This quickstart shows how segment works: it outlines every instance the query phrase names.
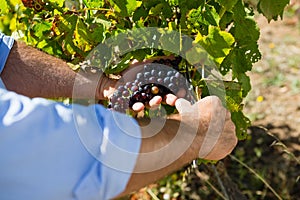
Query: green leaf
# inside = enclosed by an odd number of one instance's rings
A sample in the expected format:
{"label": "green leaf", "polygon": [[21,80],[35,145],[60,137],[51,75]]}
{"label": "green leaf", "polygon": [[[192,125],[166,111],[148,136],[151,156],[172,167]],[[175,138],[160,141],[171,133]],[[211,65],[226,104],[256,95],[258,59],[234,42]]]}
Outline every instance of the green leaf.
{"label": "green leaf", "polygon": [[180,50],[180,38],[179,34],[171,34],[165,33],[167,34],[162,34],[159,40],[161,44],[161,49],[171,51],[176,54],[178,55]]}
{"label": "green leaf", "polygon": [[47,21],[43,21],[40,23],[35,24],[33,28],[35,36],[39,37],[37,38],[42,38],[44,37],[44,33],[47,31],[50,31],[52,23],[46,22]]}
{"label": "green leaf", "polygon": [[143,1],[131,0],[127,0],[126,9],[127,7],[127,11],[131,16],[132,14],[137,8],[141,6],[142,2]]}
{"label": "green leaf", "polygon": [[200,48],[200,46],[196,46],[192,48],[187,51],[186,51],[185,55],[186,59],[191,65],[195,65],[200,63],[204,63],[207,59],[208,58],[207,53],[203,48]]}
{"label": "green leaf", "polygon": [[226,92],[226,105],[228,109],[232,112],[239,112],[241,109],[241,105],[242,99],[243,101],[241,89],[228,89],[227,87]]}
{"label": "green leaf", "polygon": [[231,34],[225,31],[220,30],[220,28],[212,26],[209,26],[208,34],[209,35],[201,37],[198,33],[197,39],[196,37],[196,42],[199,42],[200,45],[205,48],[210,55],[214,57],[220,65],[224,58],[228,55],[232,48],[232,44],[234,43],[235,39]]}
{"label": "green leaf", "polygon": [[254,20],[255,19],[249,18],[238,19],[234,18],[236,20],[235,27],[231,32],[235,31],[234,32],[234,35],[237,41],[240,42],[241,46],[246,45],[250,42],[255,42],[255,44],[258,40],[260,35],[259,28]]}
{"label": "green leaf", "polygon": [[0,4],[2,4],[0,10],[0,15],[7,14],[9,11],[10,7],[7,3],[7,1],[4,1]]}
{"label": "green leaf", "polygon": [[239,140],[243,140],[247,138],[247,131],[251,124],[250,120],[244,115],[242,111],[237,111],[239,112],[232,112],[231,115],[232,120],[234,123],[236,127],[236,133]]}
{"label": "green leaf", "polygon": [[[102,0],[83,0],[84,3],[87,8],[101,8],[103,7],[105,2]],[[77,1],[79,0],[74,0]]]}
{"label": "green leaf", "polygon": [[203,15],[206,21],[211,25],[218,26],[220,19],[219,15],[216,11],[215,7],[207,5],[205,5],[203,13]]}
{"label": "green leaf", "polygon": [[238,0],[216,0],[218,3],[228,11],[229,11],[234,7]]}
{"label": "green leaf", "polygon": [[37,48],[41,49],[45,52],[51,55],[60,56],[58,57],[64,58],[63,52],[61,46],[58,42],[54,40],[50,41],[42,40],[44,41],[39,42],[37,46]]}
{"label": "green leaf", "polygon": [[127,68],[129,67],[129,63],[132,58],[132,54],[131,53],[127,53],[129,54],[126,54],[124,58],[120,62],[115,65],[108,67],[105,69],[105,73],[110,74],[116,74],[121,72]]}
{"label": "green leaf", "polygon": [[168,18],[172,17],[172,13],[173,14],[171,9],[169,5],[169,4],[165,3],[167,2],[163,2],[161,3],[160,3],[151,8],[149,14],[151,14],[155,16],[163,16],[164,18]]}
{"label": "green leaf", "polygon": [[142,17],[142,19],[147,17],[149,13],[148,12],[142,5],[141,7],[137,8],[133,14],[133,21],[137,21],[141,19]]}
{"label": "green leaf", "polygon": [[242,97],[246,97],[247,95],[251,89],[251,85],[249,76],[248,76],[244,73],[240,73],[242,74],[239,74],[237,78],[240,83],[241,83],[242,89]]}
{"label": "green leaf", "polygon": [[64,5],[65,1],[66,0],[49,0],[49,2],[55,3],[60,7],[62,7]]}
{"label": "green leaf", "polygon": [[264,15],[268,20],[270,22],[272,19],[276,21],[278,18],[278,16],[283,17],[284,8],[288,5],[290,0],[260,0],[258,4],[258,11]]}
{"label": "green leaf", "polygon": [[89,40],[95,45],[103,41],[103,40],[105,36],[105,29],[103,24],[91,24],[90,29]]}
{"label": "green leaf", "polygon": [[[234,77],[238,77],[240,73],[244,73],[248,71],[251,71],[253,64],[254,63],[258,61],[261,57],[261,53],[259,51],[257,43],[248,43],[250,44],[243,46],[245,47],[238,46],[233,49],[232,54],[228,55],[231,56],[227,59],[224,59],[227,63],[224,63],[228,65],[228,61],[229,62],[232,63],[232,69],[233,75]],[[223,63],[222,62],[222,64],[224,67]]]}
{"label": "green leaf", "polygon": [[133,0],[125,0],[127,1],[121,0],[110,0],[112,4],[113,4],[116,11],[120,13],[121,16],[126,17],[131,16],[132,14],[142,3],[141,1]]}
{"label": "green leaf", "polygon": [[82,19],[78,18],[74,32],[74,42],[78,48],[85,52],[91,50],[91,45],[89,45],[90,35],[89,31],[86,25],[86,24],[83,23]]}
{"label": "green leaf", "polygon": [[209,5],[204,5],[206,6],[200,6],[199,8],[195,9],[191,9],[190,12],[189,12],[186,20],[193,28],[199,32],[200,32],[205,35],[207,34],[207,30],[209,25],[218,26],[219,24],[220,19],[219,15],[216,11],[214,7]]}

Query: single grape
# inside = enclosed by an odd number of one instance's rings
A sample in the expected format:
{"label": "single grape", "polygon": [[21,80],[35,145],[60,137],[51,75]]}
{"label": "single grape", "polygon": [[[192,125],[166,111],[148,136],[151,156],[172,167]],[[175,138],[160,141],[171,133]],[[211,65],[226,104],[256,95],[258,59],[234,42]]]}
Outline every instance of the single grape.
{"label": "single grape", "polygon": [[150,72],[145,72],[144,74],[144,78],[147,78],[145,79],[150,78],[151,74]]}
{"label": "single grape", "polygon": [[181,74],[180,76],[180,72],[176,72],[174,76],[176,78],[180,78]]}
{"label": "single grape", "polygon": [[157,83],[162,84],[163,83],[163,79],[162,78],[158,78],[157,81]]}
{"label": "single grape", "polygon": [[122,93],[123,97],[126,97],[124,98],[129,97],[130,94],[128,90],[124,90]]}
{"label": "single grape", "polygon": [[152,94],[154,94],[155,95],[159,93],[159,88],[156,86],[152,86],[151,89]]}
{"label": "single grape", "polygon": [[158,73],[158,77],[162,77],[161,78],[165,77],[165,75],[164,71],[159,71]]}
{"label": "single grape", "polygon": [[169,77],[173,76],[173,71],[168,71],[167,74],[168,78]]}
{"label": "single grape", "polygon": [[143,87],[143,91],[146,93],[150,93],[151,89],[151,85],[148,84]]}
{"label": "single grape", "polygon": [[170,82],[170,77],[165,77],[163,81],[165,85],[168,85]]}
{"label": "single grape", "polygon": [[156,78],[154,77],[150,77],[149,80],[149,82],[155,82]]}
{"label": "single grape", "polygon": [[154,69],[151,70],[151,75],[154,76],[156,76],[157,75],[157,71]]}
{"label": "single grape", "polygon": [[143,80],[144,76],[143,73],[138,73],[136,76],[136,80]]}
{"label": "single grape", "polygon": [[131,91],[134,92],[138,90],[138,86],[137,85],[134,85],[131,87]]}

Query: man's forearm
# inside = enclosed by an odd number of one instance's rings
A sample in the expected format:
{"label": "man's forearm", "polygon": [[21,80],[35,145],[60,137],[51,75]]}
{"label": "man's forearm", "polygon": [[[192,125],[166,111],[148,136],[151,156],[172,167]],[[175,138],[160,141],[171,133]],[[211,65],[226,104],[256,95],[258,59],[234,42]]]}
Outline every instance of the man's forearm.
{"label": "man's forearm", "polygon": [[1,75],[2,80],[8,89],[27,96],[32,97],[45,97],[49,98],[58,97],[72,97],[72,92],[73,86],[76,75],[74,71],[69,68],[65,62],[59,59],[42,52],[34,48],[28,46],[21,42],[16,41],[12,49],[8,58],[4,69]]}
{"label": "man's forearm", "polygon": [[[171,120],[166,121],[163,129],[153,136],[149,138],[149,134],[154,134],[150,131],[144,130],[143,127],[146,122],[142,120],[139,120],[142,130],[143,138],[139,156],[137,160],[136,166],[124,192],[120,196],[127,194],[156,181],[190,163],[193,159],[197,158],[198,152],[202,142],[205,133],[203,129],[203,135],[199,134],[197,136],[194,129],[187,125],[177,120]],[[152,126],[156,124],[160,127],[160,121],[152,119]],[[190,143],[187,147],[186,143],[188,139]],[[182,130],[186,130],[183,133]],[[148,156],[147,154],[153,154]]]}
{"label": "man's forearm", "polygon": [[21,42],[15,41],[14,45],[7,60],[5,67],[1,75],[1,77],[8,90],[11,90],[30,97],[43,97],[47,98],[70,97],[75,97],[73,92],[75,80],[77,85],[76,98],[91,98],[95,96],[96,99],[104,99],[103,95],[99,92],[97,79],[100,77],[94,77],[94,81],[77,73],[70,68],[65,61],[45,53],[39,50],[29,46]]}
{"label": "man's forearm", "polygon": [[177,100],[176,107],[179,113],[168,117],[166,121],[162,119],[151,119],[149,126],[146,121],[139,120],[143,137],[139,155],[135,167],[134,171],[128,183],[124,194],[140,188],[156,181],[168,174],[169,174],[189,163],[194,159],[200,156],[205,159],[212,160],[220,160],[229,154],[233,150],[237,143],[237,138],[235,132],[235,127],[231,119],[231,114],[223,107],[219,98],[211,96],[202,99],[193,105],[188,105],[188,101],[181,99]]}

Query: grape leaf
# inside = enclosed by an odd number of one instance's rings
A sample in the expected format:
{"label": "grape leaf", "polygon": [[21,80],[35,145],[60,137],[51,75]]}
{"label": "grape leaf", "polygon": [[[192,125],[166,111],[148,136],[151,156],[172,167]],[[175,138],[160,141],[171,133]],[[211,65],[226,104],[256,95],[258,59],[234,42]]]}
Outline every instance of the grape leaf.
{"label": "grape leaf", "polygon": [[227,10],[230,11],[234,6],[237,2],[239,0],[216,0],[219,4]]}
{"label": "grape leaf", "polygon": [[141,1],[131,0],[123,1],[125,0],[110,0],[110,1],[114,7],[117,12],[119,12],[121,17],[126,17],[131,16],[131,15],[142,3]]}
{"label": "grape leaf", "polygon": [[9,2],[6,1],[4,1],[0,4],[2,4],[0,10],[0,15],[7,14],[9,11],[10,7],[7,3]]}
{"label": "grape leaf", "polygon": [[49,2],[51,2],[55,3],[60,7],[62,7],[64,5],[65,1],[66,0],[49,0]]}
{"label": "grape leaf", "polygon": [[179,34],[172,34],[164,33],[166,34],[162,34],[159,40],[161,45],[161,47],[163,50],[174,51],[172,52],[178,55],[180,50],[180,38]]}
{"label": "grape leaf", "polygon": [[260,35],[259,28],[254,20],[250,18],[242,18],[242,19],[233,17],[235,18],[233,19],[240,22],[239,23],[235,23],[235,28],[230,32],[234,32],[234,35],[237,41],[240,42],[241,46],[246,45],[250,42],[255,42],[256,44],[258,40]]}
{"label": "grape leaf", "polygon": [[207,34],[207,30],[209,25],[218,26],[220,19],[219,14],[218,14],[213,6],[206,5],[204,6],[200,6],[199,8],[190,10],[190,12],[189,12],[186,20],[194,29],[198,30],[203,34]]}
{"label": "grape leaf", "polygon": [[85,52],[91,50],[91,46],[89,44],[90,38],[90,34],[88,29],[86,25],[82,20],[83,19],[78,18],[74,32],[74,44],[83,51]]}
{"label": "grape leaf", "polygon": [[231,115],[232,120],[234,123],[236,127],[236,133],[239,140],[243,140],[247,138],[247,130],[251,125],[251,123],[249,119],[244,115],[242,111],[237,111],[239,112],[232,112]]}
{"label": "grape leaf", "polygon": [[235,90],[231,89],[227,89],[226,94],[226,105],[228,109],[232,112],[239,112],[241,110],[241,106],[240,105],[243,99],[242,98],[242,94],[240,89]]}
{"label": "grape leaf", "polygon": [[83,0],[83,1],[86,7],[87,6],[89,8],[102,8],[104,4],[104,1],[102,0]]}
{"label": "grape leaf", "polygon": [[242,91],[242,97],[246,97],[249,92],[251,89],[251,85],[249,76],[248,76],[244,73],[240,73],[237,78],[240,83],[241,83]]}
{"label": "grape leaf", "polygon": [[281,19],[283,16],[284,8],[289,4],[289,0],[260,0],[257,6],[258,7],[258,11],[264,15],[268,20],[269,22],[272,20],[277,20],[280,15]]}
{"label": "grape leaf", "polygon": [[218,27],[210,26],[209,25],[208,35],[206,36],[202,36],[199,32],[195,40],[197,42],[204,48],[205,48],[210,55],[214,57],[219,64],[223,61],[223,60],[229,53],[232,48],[232,44],[235,42],[235,38],[229,33],[225,31],[220,30]]}
{"label": "grape leaf", "polygon": [[44,21],[43,22],[35,24],[32,29],[34,30],[35,37],[36,35],[38,38],[42,38],[44,37],[44,33],[45,31],[49,31],[51,27],[52,23],[51,23]]}
{"label": "grape leaf", "polygon": [[60,56],[58,57],[65,58],[65,54],[64,56],[61,46],[57,41],[54,40],[50,41],[44,40],[40,42],[39,42],[37,46],[37,48],[41,49],[47,53],[51,55]]}

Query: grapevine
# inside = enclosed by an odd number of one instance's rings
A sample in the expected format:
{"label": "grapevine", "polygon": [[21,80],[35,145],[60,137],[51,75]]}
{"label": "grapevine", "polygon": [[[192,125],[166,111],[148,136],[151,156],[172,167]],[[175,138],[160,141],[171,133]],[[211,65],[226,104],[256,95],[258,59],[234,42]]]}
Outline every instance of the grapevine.
{"label": "grapevine", "polygon": [[[184,91],[181,96],[192,102],[200,98],[211,95],[205,78],[213,64],[222,76],[222,83],[215,82],[210,87],[215,94],[219,94],[220,84],[224,86],[226,92],[223,101],[224,105],[230,110],[232,119],[236,126],[236,134],[240,140],[247,139],[247,131],[251,123],[243,111],[243,101],[251,89],[250,79],[246,73],[252,70],[253,64],[261,59],[258,43],[260,32],[254,17],[256,12],[264,16],[268,21],[277,20],[283,15],[283,10],[290,0],[157,0],[85,0],[81,1],[63,0],[3,0],[0,7],[0,31],[24,41],[29,45],[36,47],[47,53],[65,60],[78,71],[78,63],[84,63],[84,70],[90,72],[103,72],[107,75],[113,74],[118,75],[128,68],[132,60],[144,61],[150,59],[152,64],[145,64],[144,71],[138,73],[133,81],[125,82],[109,100],[107,108],[131,114],[132,105],[138,101],[148,104],[150,99],[155,95],[163,97],[168,93],[179,95],[179,90]],[[99,61],[87,56],[99,45],[111,38],[127,31],[148,27],[156,27],[166,31],[177,31],[184,37],[174,38],[159,37],[155,39],[165,46],[176,46],[177,53],[153,48],[137,48],[122,55],[117,55],[113,50],[109,53],[104,49],[111,49],[110,45],[99,51],[104,59]],[[198,63],[199,49],[190,47],[197,43],[207,52],[212,63]],[[127,40],[122,42],[128,50],[133,49],[132,42]],[[169,176],[162,182],[174,182],[174,178]],[[168,108],[167,111],[171,113],[177,111]],[[172,184],[179,189],[182,185]],[[156,115],[164,114],[158,111]],[[147,33],[140,33],[140,35],[147,35]],[[148,35],[149,39],[154,35]],[[168,59],[170,56],[176,59]],[[162,77],[157,73],[163,73]],[[185,79],[179,82],[178,79]],[[197,92],[200,87],[201,92]],[[160,77],[155,79],[151,77]]]}
{"label": "grapevine", "polygon": [[[101,0],[68,1],[60,0],[24,0],[25,7],[20,0],[5,0],[0,11],[0,30],[9,35],[13,33],[28,44],[36,47],[48,53],[64,59],[74,65],[84,60],[91,50],[108,38],[130,29],[149,27],[158,27],[167,30],[175,30],[193,39],[194,43],[201,45],[209,55],[224,77],[230,74],[230,78],[224,79],[226,94],[224,103],[231,112],[235,124],[238,138],[244,140],[247,136],[247,129],[251,124],[248,118],[243,114],[243,100],[251,89],[250,79],[246,73],[252,70],[252,65],[262,57],[258,48],[259,30],[253,17],[256,10],[263,15],[270,21],[282,17],[284,7],[288,4],[290,0],[259,0],[255,1],[241,0],[226,1],[222,0],[202,0],[198,1],[180,0],[157,0],[151,1],[145,0],[141,1],[133,0],[122,1],[114,0],[107,1]],[[129,63],[125,60],[135,59],[139,60],[150,59],[156,56],[169,55],[169,52],[153,49],[140,49],[133,52],[129,52],[119,59],[119,63],[114,63],[114,67],[108,66],[104,69],[105,73],[116,74],[127,68]],[[197,75],[192,74],[191,81],[194,88],[199,87],[203,89],[202,96],[209,95],[204,81]],[[166,45],[171,44],[179,38],[161,38]],[[186,63],[185,71],[191,73],[196,70],[191,67],[195,63]],[[185,51],[185,57],[193,60],[193,52]],[[183,38],[178,49],[184,42]],[[108,59],[114,59],[109,54]]]}

